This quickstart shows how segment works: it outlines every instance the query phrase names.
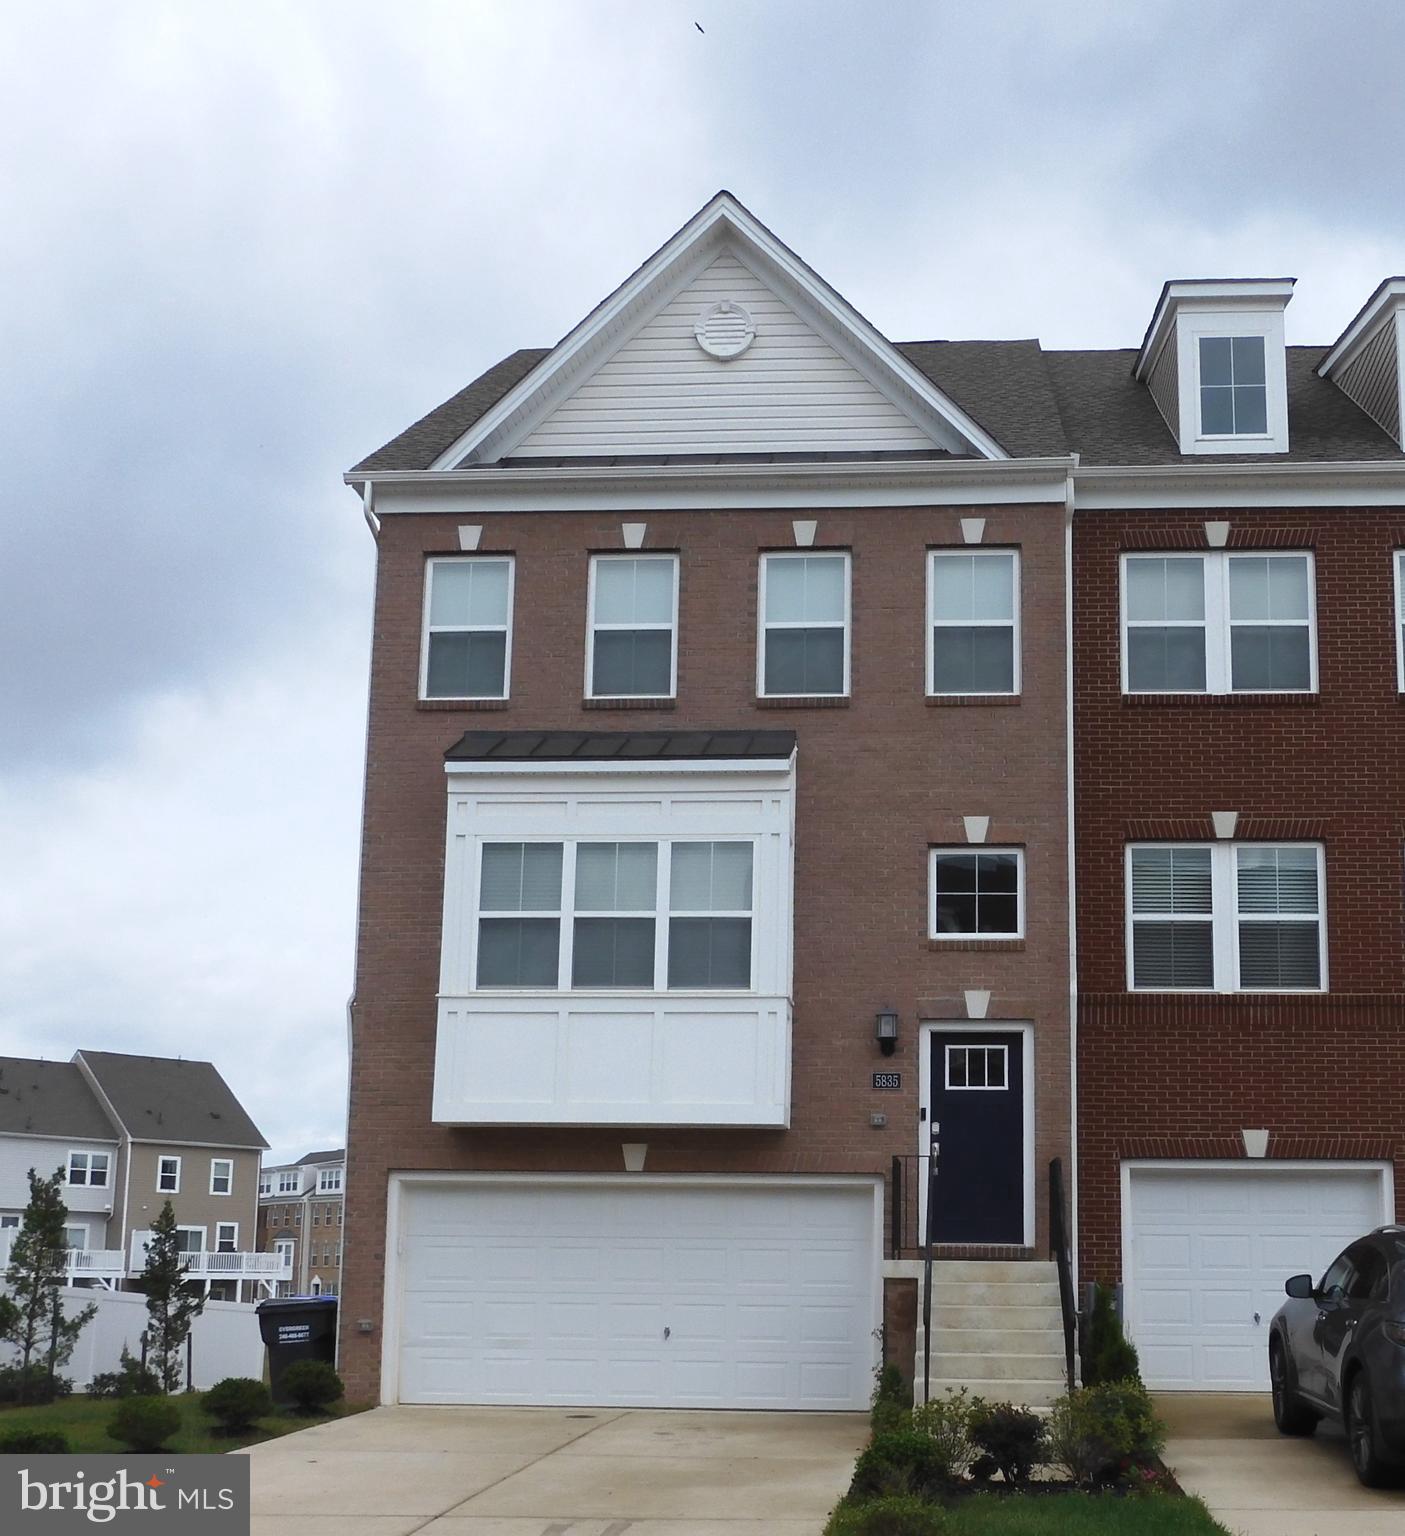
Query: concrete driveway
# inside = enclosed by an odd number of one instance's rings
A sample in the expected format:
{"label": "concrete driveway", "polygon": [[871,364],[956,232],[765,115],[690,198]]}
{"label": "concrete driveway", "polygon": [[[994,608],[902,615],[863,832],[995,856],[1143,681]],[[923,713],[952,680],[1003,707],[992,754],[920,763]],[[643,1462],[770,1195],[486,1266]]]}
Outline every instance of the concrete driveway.
{"label": "concrete driveway", "polygon": [[1155,1402],[1170,1431],[1165,1459],[1186,1491],[1202,1498],[1216,1518],[1237,1536],[1405,1536],[1405,1491],[1379,1491],[1364,1489],[1356,1479],[1340,1427],[1323,1423],[1311,1439],[1290,1439],[1277,1434],[1268,1394],[1159,1394]]}
{"label": "concrete driveway", "polygon": [[251,1447],[253,1536],[576,1536],[818,1536],[831,1507],[847,1487],[855,1456],[867,1438],[866,1415],[404,1407],[382,1408]]}

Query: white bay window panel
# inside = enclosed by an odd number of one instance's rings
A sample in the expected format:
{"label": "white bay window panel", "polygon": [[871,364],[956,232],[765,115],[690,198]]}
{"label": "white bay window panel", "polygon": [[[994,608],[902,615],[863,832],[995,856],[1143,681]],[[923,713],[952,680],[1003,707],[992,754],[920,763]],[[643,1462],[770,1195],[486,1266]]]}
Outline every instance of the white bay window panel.
{"label": "white bay window panel", "polygon": [[760,631],[758,649],[758,695],[765,697],[846,696],[850,687],[850,561],[847,552],[800,554],[781,552],[761,556],[759,588]]}
{"label": "white bay window panel", "polygon": [[1142,991],[1313,991],[1326,989],[1323,851],[1320,845],[1224,844],[1206,845],[1130,845],[1127,851],[1128,969],[1130,989]]}
{"label": "white bay window panel", "polygon": [[424,632],[419,693],[422,699],[504,699],[509,691],[514,566],[511,557],[467,556],[429,559],[426,564]]}
{"label": "white bay window panel", "polygon": [[673,697],[676,692],[678,561],[675,555],[624,556],[594,555],[590,563],[586,691],[589,698]]}
{"label": "white bay window panel", "polygon": [[[788,1122],[793,928],[793,764],[765,760],[727,769],[643,765],[621,773],[482,773],[451,768],[434,1118],[441,1123],[785,1126]],[[526,980],[520,935],[494,933],[497,924],[554,924],[543,945],[549,956]]]}
{"label": "white bay window panel", "polygon": [[928,595],[927,690],[930,696],[1007,695],[1019,693],[1019,558],[1015,550],[929,552]]}
{"label": "white bay window panel", "polygon": [[1126,553],[1122,562],[1122,653],[1124,693],[1315,692],[1317,687],[1314,576],[1311,554],[1234,551],[1197,554]]}

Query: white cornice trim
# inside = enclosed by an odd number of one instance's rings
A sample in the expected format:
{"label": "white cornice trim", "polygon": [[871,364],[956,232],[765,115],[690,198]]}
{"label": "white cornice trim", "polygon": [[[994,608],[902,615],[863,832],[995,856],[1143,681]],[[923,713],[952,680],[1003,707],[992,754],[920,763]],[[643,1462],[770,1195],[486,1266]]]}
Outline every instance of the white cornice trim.
{"label": "white cornice trim", "polygon": [[1005,503],[1064,503],[1067,478],[1077,456],[1030,459],[843,462],[696,465],[479,468],[459,471],[400,471],[343,477],[352,485],[374,477],[378,515],[483,511],[595,511],[639,507],[698,510],[736,508]]}
{"label": "white cornice trim", "polygon": [[1330,349],[1315,371],[1321,376],[1328,377],[1336,370],[1349,364],[1382,322],[1392,313],[1405,307],[1405,277],[1387,278],[1380,284]]}
{"label": "white cornice trim", "polygon": [[1204,310],[1282,310],[1292,298],[1296,278],[1275,279],[1171,280],[1164,285],[1133,368],[1133,376],[1141,381],[1148,375],[1175,321],[1177,311],[1183,307]]}
{"label": "white cornice trim", "polygon": [[870,372],[885,380],[898,403],[930,430],[938,422],[965,439],[975,450],[994,460],[1009,457],[999,443],[892,345],[882,334],[727,192],[720,192],[601,304],[590,313],[517,384],[434,461],[433,470],[451,470],[476,455],[491,460],[504,456],[565,393],[571,381],[592,371],[666,290],[680,288],[729,239],[735,240],[861,354]]}
{"label": "white cornice trim", "polygon": [[1405,456],[1401,460],[1150,466],[1084,466],[1073,475],[1076,511],[1115,510],[1144,508],[1265,506],[1342,507],[1373,505],[1405,505]]}

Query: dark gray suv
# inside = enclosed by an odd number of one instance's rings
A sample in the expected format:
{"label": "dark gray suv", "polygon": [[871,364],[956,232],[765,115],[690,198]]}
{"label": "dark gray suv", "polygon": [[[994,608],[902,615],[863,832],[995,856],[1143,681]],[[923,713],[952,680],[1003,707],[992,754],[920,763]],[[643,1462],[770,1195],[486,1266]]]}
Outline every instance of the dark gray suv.
{"label": "dark gray suv", "polygon": [[1317,1285],[1308,1274],[1292,1276],[1284,1286],[1289,1298],[1271,1321],[1269,1359],[1274,1415],[1278,1429],[1285,1435],[1310,1435],[1324,1416],[1340,1416],[1357,1476],[1367,1486],[1389,1486],[1400,1480],[1405,1464],[1405,1226],[1385,1226],[1351,1244],[1328,1268]]}

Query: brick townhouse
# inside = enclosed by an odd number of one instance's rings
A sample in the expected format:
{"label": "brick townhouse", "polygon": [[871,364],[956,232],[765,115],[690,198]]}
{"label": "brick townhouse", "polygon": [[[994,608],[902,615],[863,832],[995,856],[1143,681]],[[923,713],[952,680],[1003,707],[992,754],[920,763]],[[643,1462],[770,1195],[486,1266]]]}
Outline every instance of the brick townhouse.
{"label": "brick townhouse", "polygon": [[[909,1373],[921,1366],[917,1296],[930,1190],[940,1301],[930,1342],[932,1380],[1043,1400],[1060,1390],[1064,1317],[1054,1279],[1051,1168],[1067,1172],[1075,1221],[1088,1223],[1084,1276],[1118,1279],[1121,1162],[1189,1133],[1163,1078],[1138,1099],[1119,1082],[1127,1029],[1106,1031],[1112,1064],[1089,1063],[1088,1044],[1119,986],[1108,975],[1080,1009],[1084,1198],[1074,1142],[1072,917],[1102,922],[1105,952],[1122,934],[1121,907],[1086,895],[1114,843],[1114,899],[1129,825],[1149,844],[1204,841],[1210,809],[1161,802],[1178,753],[1141,766],[1107,745],[1093,772],[1107,784],[1080,805],[1079,897],[1072,894],[1070,635],[1094,674],[1118,654],[1119,559],[1075,623],[1069,571],[1091,538],[1113,540],[1145,515],[1138,474],[1161,474],[1179,507],[1148,522],[1148,548],[1178,548],[1210,522],[1237,467],[1276,454],[1294,464],[1285,403],[1261,377],[1251,346],[1212,347],[1189,384],[1166,369],[1198,357],[1193,312],[1168,298],[1179,354],[1158,334],[1149,377],[1134,374],[1137,353],[1047,353],[1035,341],[890,343],[742,206],[722,192],[552,349],[517,351],[347,473],[378,545],[356,988],[353,1010],[341,1363],[353,1392],[406,1401],[850,1408],[866,1403],[880,1340]],[[1180,388],[1230,416],[1232,448],[1184,468],[1162,411]],[[1377,498],[1395,495],[1399,452],[1336,382],[1294,368],[1294,412],[1303,389],[1376,446]],[[1282,302],[1230,285],[1262,339],[1264,367],[1282,350]],[[1241,805],[1249,835],[1309,844],[1317,834]],[[1262,406],[1284,442],[1232,440]],[[1178,702],[1193,721],[1228,719],[1221,695]],[[1176,704],[1126,706],[1136,722],[1172,721]],[[1263,667],[1292,663],[1293,641],[1270,637]],[[1274,877],[1305,889],[1297,854]],[[1292,572],[1267,576],[1275,606]]]}

